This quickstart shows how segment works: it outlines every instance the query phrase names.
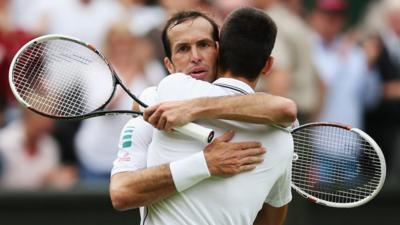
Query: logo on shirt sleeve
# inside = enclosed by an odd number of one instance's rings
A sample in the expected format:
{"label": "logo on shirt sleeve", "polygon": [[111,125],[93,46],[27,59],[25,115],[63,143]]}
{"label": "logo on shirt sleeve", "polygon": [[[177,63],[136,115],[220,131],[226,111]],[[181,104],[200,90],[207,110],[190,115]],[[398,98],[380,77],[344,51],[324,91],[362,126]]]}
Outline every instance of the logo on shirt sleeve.
{"label": "logo on shirt sleeve", "polygon": [[122,137],[122,148],[128,148],[132,146],[132,134],[134,130],[134,127],[132,126],[128,126],[128,128],[127,126],[123,132]]}

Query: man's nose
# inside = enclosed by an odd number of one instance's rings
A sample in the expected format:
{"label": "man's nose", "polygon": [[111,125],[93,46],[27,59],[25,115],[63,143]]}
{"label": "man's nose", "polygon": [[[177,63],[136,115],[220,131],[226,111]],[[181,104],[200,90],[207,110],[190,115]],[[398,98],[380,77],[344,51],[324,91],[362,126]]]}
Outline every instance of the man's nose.
{"label": "man's nose", "polygon": [[195,63],[197,63],[201,61],[201,57],[197,48],[195,48],[195,47],[191,49],[191,61]]}

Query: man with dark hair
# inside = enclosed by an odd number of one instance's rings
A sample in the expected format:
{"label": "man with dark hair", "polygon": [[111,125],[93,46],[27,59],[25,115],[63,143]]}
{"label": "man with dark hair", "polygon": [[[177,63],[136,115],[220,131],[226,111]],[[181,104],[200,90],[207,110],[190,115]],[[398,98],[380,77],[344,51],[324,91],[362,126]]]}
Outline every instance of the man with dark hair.
{"label": "man with dark hair", "polygon": [[[236,76],[245,78],[250,81],[258,79],[261,70],[265,65],[267,61],[271,60],[270,55],[275,42],[277,31],[275,23],[270,19],[265,19],[263,15],[258,14],[254,14],[261,18],[258,20],[255,19],[253,24],[246,24],[249,22],[244,18],[239,18],[240,13],[249,13],[244,9],[236,13],[239,16],[227,18],[229,19],[221,31],[220,37],[221,45],[219,55],[221,72],[225,73],[229,72]],[[266,29],[259,29],[264,27]]]}
{"label": "man with dark hair", "polygon": [[168,31],[175,27],[175,26],[185,22],[186,21],[191,21],[195,19],[200,17],[208,21],[209,23],[212,27],[212,39],[215,43],[219,41],[219,30],[218,25],[215,23],[216,22],[206,15],[200,12],[196,11],[185,11],[178,13],[173,17],[169,20],[167,22],[162,32],[162,41],[165,55],[170,61],[172,56],[171,49],[171,42],[168,36]]}
{"label": "man with dark hair", "polygon": [[[245,171],[254,169],[262,160],[262,156],[265,151],[258,142],[245,142],[227,143],[233,136],[233,132],[228,132],[218,138],[211,144],[201,148],[206,150],[200,152],[188,151],[188,155],[171,159],[160,164],[149,166],[147,148],[152,138],[153,128],[141,118],[135,118],[127,123],[121,134],[120,150],[114,164],[110,188],[111,199],[115,208],[122,210],[151,204],[187,189],[210,176],[230,176]],[[194,78],[211,81],[215,79],[218,44],[214,24],[203,16],[193,12],[179,13],[169,20],[165,29],[165,37],[166,51],[172,55],[166,57],[164,61],[170,73],[180,72],[188,74]],[[281,104],[282,98],[264,95],[254,94],[255,95],[239,96],[227,98],[209,98],[204,107],[211,109],[219,106],[210,117],[230,118],[262,123],[272,123],[286,125],[291,123],[293,119],[293,112],[285,111],[285,104]],[[151,102],[151,97],[145,97],[145,101]],[[149,92],[155,92],[153,87]],[[142,220],[144,215],[142,210]]]}
{"label": "man with dark hair", "polygon": [[[188,118],[190,120],[182,119],[177,124],[181,125],[192,120],[211,128],[218,134],[222,133],[226,130],[238,130],[234,140],[243,140],[254,139],[259,140],[269,151],[262,161],[254,170],[248,171],[227,179],[222,179],[213,176],[197,180],[197,184],[182,190],[170,197],[148,206],[147,211],[146,224],[271,224],[282,224],[286,215],[287,205],[291,198],[291,164],[293,148],[293,141],[289,132],[275,126],[254,124],[224,120],[196,120],[208,117],[211,113],[199,109],[211,99],[201,97],[209,96],[242,95],[253,94],[260,73],[266,75],[272,67],[273,60],[270,56],[275,40],[277,30],[275,24],[264,12],[250,8],[242,8],[233,12],[226,20],[220,34],[220,48],[219,55],[222,77],[218,79],[212,84],[194,79],[184,74],[174,74],[161,81],[157,89],[157,101],[182,100],[174,103],[174,107],[170,107],[170,103],[161,103],[151,106],[145,110],[144,118],[159,129],[169,130],[176,125],[169,122],[170,116]],[[198,154],[203,148],[201,144],[176,134],[155,131],[148,153],[148,166],[158,165],[179,158],[183,158]],[[265,98],[271,97],[275,102],[269,102],[274,105],[279,102],[281,116],[285,111],[287,116],[292,115],[287,121],[294,122],[296,113],[296,107],[292,101],[284,98],[263,94]],[[193,98],[199,98],[193,101],[181,101]],[[181,108],[186,110],[176,110],[176,107]],[[194,167],[188,164],[187,169]],[[171,166],[171,171],[177,169]],[[223,97],[227,99],[236,97]],[[192,107],[181,107],[190,105]]]}

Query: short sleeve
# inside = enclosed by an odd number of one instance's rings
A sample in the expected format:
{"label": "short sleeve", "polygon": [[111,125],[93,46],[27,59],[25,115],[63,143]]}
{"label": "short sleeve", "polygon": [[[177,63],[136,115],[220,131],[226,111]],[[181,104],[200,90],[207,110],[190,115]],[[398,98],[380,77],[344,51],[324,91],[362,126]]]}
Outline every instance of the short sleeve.
{"label": "short sleeve", "polygon": [[[158,102],[157,93],[157,87],[153,86],[145,89],[143,91],[140,95],[139,98],[140,100],[148,105],[152,105]],[[140,110],[142,111],[145,109],[141,106],[140,105]]]}
{"label": "short sleeve", "polygon": [[152,138],[153,131],[153,127],[148,123],[144,121],[142,117],[137,117],[130,120],[124,127],[121,132],[118,146],[118,150],[117,157],[114,161],[112,170],[111,175],[122,172],[133,171],[147,167],[147,150]]}
{"label": "short sleeve", "polygon": [[290,162],[290,165],[282,176],[276,181],[266,199],[265,202],[266,203],[274,207],[281,207],[287,204],[291,201],[292,197],[291,190],[291,169],[292,165]]}

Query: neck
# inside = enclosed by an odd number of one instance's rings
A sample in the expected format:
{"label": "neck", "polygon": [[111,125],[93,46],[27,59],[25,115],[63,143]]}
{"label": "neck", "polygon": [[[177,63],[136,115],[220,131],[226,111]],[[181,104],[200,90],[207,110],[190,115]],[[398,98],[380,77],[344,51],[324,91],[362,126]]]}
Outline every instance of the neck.
{"label": "neck", "polygon": [[251,81],[247,79],[243,76],[237,75],[235,75],[230,72],[226,72],[222,73],[221,77],[227,78],[231,78],[234,79],[239,80],[247,84],[253,89],[255,89],[257,82],[258,79],[257,79],[253,81]]}

